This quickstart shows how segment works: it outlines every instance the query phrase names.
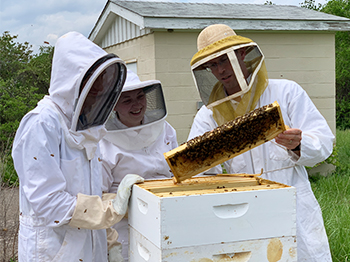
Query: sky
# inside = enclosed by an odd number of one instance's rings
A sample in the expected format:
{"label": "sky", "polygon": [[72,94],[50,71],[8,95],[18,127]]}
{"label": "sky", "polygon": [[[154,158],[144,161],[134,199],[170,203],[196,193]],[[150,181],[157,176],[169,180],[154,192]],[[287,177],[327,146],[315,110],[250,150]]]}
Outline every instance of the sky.
{"label": "sky", "polygon": [[[0,33],[2,36],[5,31],[9,31],[10,35],[18,35],[16,42],[22,43],[27,42],[32,45],[32,48],[35,54],[40,46],[44,46],[48,44],[54,46],[58,38],[69,31],[77,31],[88,37],[99,17],[108,0],[14,0],[0,0]],[[264,4],[267,0],[173,0],[165,0],[163,1],[192,2],[205,2],[259,4]],[[273,3],[279,5],[293,5],[298,6],[305,0],[272,0]],[[327,0],[316,0],[315,3],[325,4]]]}

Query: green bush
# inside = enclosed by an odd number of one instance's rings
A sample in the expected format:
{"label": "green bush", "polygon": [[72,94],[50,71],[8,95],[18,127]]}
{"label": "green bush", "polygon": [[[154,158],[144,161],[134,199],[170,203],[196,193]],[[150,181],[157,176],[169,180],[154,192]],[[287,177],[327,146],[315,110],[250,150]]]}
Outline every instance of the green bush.
{"label": "green bush", "polygon": [[0,174],[1,180],[0,180],[2,189],[3,188],[14,187],[16,187],[19,185],[18,177],[15,171],[14,166],[11,155],[11,145],[9,142],[13,140],[13,134],[8,138],[8,142],[3,144],[1,145],[3,145],[0,149]]}
{"label": "green bush", "polygon": [[53,56],[53,47],[40,47],[39,54],[34,54],[28,42],[22,43],[15,42],[17,37],[12,35],[8,32],[4,32],[0,39],[0,132],[0,149],[9,146],[9,152],[4,154],[6,166],[1,169],[6,170],[2,176],[3,182],[16,183],[17,178],[13,166],[11,155],[10,155],[13,138],[21,120],[26,113],[35,107],[37,103],[48,91],[50,80],[52,58]]}
{"label": "green bush", "polygon": [[348,99],[342,98],[344,99],[340,99],[336,100],[336,123],[337,129],[343,130],[348,129],[350,129],[350,100]]}

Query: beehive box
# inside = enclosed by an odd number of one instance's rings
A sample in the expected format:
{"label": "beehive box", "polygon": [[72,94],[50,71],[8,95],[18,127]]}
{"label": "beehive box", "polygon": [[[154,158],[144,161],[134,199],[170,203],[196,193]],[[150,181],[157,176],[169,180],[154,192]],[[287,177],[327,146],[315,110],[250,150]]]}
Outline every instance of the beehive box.
{"label": "beehive box", "polygon": [[[295,188],[257,177],[212,176],[190,178],[179,184],[174,184],[172,179],[147,181],[141,184],[134,185],[129,208],[130,242],[130,262],[135,261],[193,261],[191,260],[169,260],[169,256],[175,253],[191,254],[192,259],[203,257],[205,250],[212,252],[211,256],[217,256],[243,252],[238,248],[240,243],[251,243],[258,246],[267,254],[267,247],[272,239],[278,239],[281,243],[285,242],[290,249],[296,248],[295,238],[296,234],[296,223]],[[148,260],[141,260],[141,256],[145,257],[149,256]],[[256,261],[254,260],[241,260],[245,261]]]}
{"label": "beehive box", "polygon": [[214,244],[185,247],[170,249],[165,249],[161,250],[130,226],[130,239],[133,239],[130,243],[129,262],[201,262],[259,262],[297,262],[297,254],[296,237],[294,236],[276,238],[252,240],[233,242],[225,242]]}

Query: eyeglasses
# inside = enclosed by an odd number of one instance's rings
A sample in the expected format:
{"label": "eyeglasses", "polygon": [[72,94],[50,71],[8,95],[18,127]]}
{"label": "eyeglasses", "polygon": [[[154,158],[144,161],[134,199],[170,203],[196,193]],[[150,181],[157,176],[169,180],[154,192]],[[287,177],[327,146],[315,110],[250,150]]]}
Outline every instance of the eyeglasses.
{"label": "eyeglasses", "polygon": [[217,70],[219,65],[221,67],[222,67],[227,65],[229,62],[229,60],[227,56],[225,55],[218,60],[220,61],[214,62],[208,62],[205,66],[206,70],[211,71]]}

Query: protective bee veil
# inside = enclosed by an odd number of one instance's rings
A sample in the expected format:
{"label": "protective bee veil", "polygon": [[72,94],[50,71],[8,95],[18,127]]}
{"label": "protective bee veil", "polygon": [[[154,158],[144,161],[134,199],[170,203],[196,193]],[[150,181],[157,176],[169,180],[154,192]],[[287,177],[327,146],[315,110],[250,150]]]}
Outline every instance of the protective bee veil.
{"label": "protective bee veil", "polygon": [[248,112],[255,108],[259,98],[266,88],[268,83],[268,79],[263,55],[258,45],[250,39],[236,35],[232,29],[225,25],[214,25],[208,27],[202,31],[198,38],[198,47],[199,51],[194,55],[191,61],[191,69],[194,80],[202,100],[207,107],[213,111],[214,118],[219,125],[231,120]]}
{"label": "protective bee veil", "polygon": [[164,124],[167,114],[164,97],[160,81],[156,80],[140,81],[137,75],[130,70],[127,71],[127,79],[120,98],[111,115],[106,124],[107,134],[104,138],[116,145],[128,150],[136,150],[148,146],[156,140],[164,128]]}

